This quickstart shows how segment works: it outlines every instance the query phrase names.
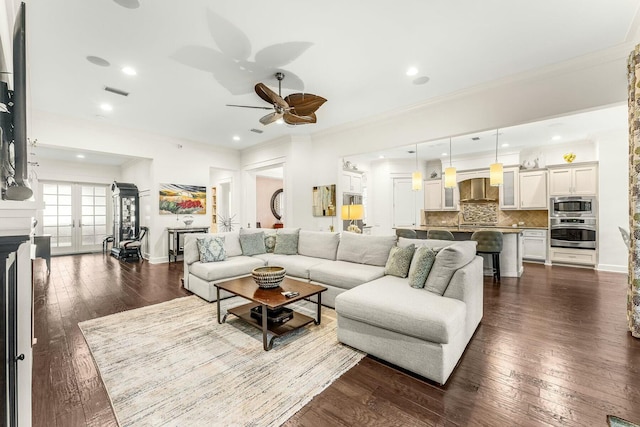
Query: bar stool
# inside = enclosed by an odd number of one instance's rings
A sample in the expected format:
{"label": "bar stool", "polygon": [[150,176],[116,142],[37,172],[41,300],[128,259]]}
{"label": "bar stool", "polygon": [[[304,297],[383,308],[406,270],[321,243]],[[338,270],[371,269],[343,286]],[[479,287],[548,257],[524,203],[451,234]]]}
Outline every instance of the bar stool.
{"label": "bar stool", "polygon": [[493,263],[493,277],[500,283],[500,253],[503,247],[503,233],[496,231],[488,231],[477,231],[472,234],[471,239],[477,242],[477,248],[476,253],[480,254],[482,253],[491,254]]}
{"label": "bar stool", "polygon": [[415,239],[417,238],[417,234],[415,230],[407,229],[396,229],[396,235],[399,239],[399,237]]}
{"label": "bar stool", "polygon": [[455,240],[454,236],[450,231],[446,230],[428,230],[427,235],[427,239],[449,240]]}

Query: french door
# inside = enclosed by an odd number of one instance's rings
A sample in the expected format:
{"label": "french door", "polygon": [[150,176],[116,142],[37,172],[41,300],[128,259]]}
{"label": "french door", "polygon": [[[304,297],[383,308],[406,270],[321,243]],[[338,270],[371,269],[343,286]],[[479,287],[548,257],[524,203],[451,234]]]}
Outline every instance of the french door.
{"label": "french door", "polygon": [[108,206],[108,185],[58,182],[42,182],[42,193],[45,206],[42,219],[43,233],[51,235],[51,254],[66,254],[90,252],[101,250],[104,238],[109,235],[111,230],[107,228],[109,211]]}

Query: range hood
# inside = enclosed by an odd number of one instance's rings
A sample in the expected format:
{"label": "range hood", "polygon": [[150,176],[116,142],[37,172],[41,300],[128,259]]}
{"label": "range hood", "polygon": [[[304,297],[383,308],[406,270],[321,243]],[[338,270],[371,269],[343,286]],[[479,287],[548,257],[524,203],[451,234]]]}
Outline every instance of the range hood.
{"label": "range hood", "polygon": [[494,198],[488,197],[488,189],[490,185],[490,178],[475,178],[468,180],[470,183],[470,190],[471,188],[470,198],[460,200],[463,202],[493,202],[498,201]]}

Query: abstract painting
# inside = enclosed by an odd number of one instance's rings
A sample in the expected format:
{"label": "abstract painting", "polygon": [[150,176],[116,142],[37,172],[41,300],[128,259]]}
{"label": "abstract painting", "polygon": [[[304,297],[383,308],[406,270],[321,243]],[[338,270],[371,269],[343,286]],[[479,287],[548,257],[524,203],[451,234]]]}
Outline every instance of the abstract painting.
{"label": "abstract painting", "polygon": [[160,184],[159,197],[159,206],[160,214],[172,215],[185,214],[206,214],[206,187],[204,186],[169,184]]}

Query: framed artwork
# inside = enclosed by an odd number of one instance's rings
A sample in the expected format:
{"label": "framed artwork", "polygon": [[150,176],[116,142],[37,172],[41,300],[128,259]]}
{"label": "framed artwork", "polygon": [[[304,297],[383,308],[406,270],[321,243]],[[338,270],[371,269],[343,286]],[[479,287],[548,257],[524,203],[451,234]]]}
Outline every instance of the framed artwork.
{"label": "framed artwork", "polygon": [[170,184],[160,184],[159,197],[159,208],[160,214],[167,215],[189,214],[194,215],[206,214],[206,186]]}

